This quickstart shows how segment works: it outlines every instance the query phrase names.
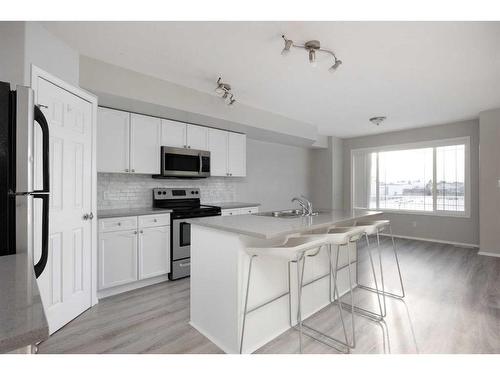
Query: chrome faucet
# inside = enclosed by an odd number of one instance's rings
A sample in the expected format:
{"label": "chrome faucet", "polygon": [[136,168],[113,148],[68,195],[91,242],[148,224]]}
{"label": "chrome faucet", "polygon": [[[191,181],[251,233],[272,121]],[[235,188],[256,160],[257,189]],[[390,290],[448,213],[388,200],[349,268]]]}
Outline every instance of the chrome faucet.
{"label": "chrome faucet", "polygon": [[302,209],[303,215],[311,216],[313,214],[312,209],[312,204],[305,196],[301,195],[300,197],[295,197],[290,201],[294,202],[297,201],[301,207]]}

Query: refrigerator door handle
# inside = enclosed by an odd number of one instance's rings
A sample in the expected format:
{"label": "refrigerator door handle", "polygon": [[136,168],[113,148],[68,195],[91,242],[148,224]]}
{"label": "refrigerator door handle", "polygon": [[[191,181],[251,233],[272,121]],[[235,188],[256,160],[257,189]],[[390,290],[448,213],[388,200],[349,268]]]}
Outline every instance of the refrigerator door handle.
{"label": "refrigerator door handle", "polygon": [[44,115],[39,106],[34,106],[34,119],[39,125],[42,131],[42,140],[43,178],[43,186],[42,190],[36,190],[33,192],[39,193],[44,192],[48,193],[50,189],[49,172],[49,129],[47,121]]}
{"label": "refrigerator door handle", "polygon": [[32,195],[34,199],[42,199],[42,244],[41,255],[40,259],[34,267],[36,279],[40,276],[44,270],[46,266],[48,258],[48,248],[49,226],[49,195],[42,193],[34,193],[30,195]]}

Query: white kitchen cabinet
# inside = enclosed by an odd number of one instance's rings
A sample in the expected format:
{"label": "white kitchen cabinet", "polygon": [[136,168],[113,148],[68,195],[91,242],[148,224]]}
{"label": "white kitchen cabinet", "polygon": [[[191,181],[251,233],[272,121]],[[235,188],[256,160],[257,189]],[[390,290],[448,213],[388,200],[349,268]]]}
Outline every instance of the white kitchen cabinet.
{"label": "white kitchen cabinet", "polygon": [[111,289],[114,293],[104,292],[108,295],[116,294],[118,289],[126,287],[130,290],[142,286],[139,281],[159,276],[166,277],[170,270],[170,214],[161,214],[107,218],[99,219],[98,225],[99,231],[98,265],[99,273],[98,282],[100,291],[123,285],[122,287]]}
{"label": "white kitchen cabinet", "polygon": [[100,290],[125,284],[138,280],[138,269],[137,265],[138,259],[138,253],[137,230],[133,230],[109,232],[99,234],[99,274],[98,281]]}
{"label": "white kitchen cabinet", "polygon": [[228,132],[228,172],[229,176],[236,177],[242,177],[246,176],[246,135],[236,133]]}
{"label": "white kitchen cabinet", "polygon": [[227,176],[228,174],[227,167],[228,163],[228,155],[227,151],[228,147],[228,132],[216,129],[208,129],[208,137],[210,156],[210,170],[211,176]]}
{"label": "white kitchen cabinet", "polygon": [[99,106],[97,116],[97,171],[111,173],[124,173],[129,172],[129,159],[130,125],[130,113],[101,107]]}
{"label": "white kitchen cabinet", "polygon": [[144,279],[169,273],[170,271],[170,253],[169,249],[170,243],[170,226],[158,226],[160,227],[139,228],[139,235],[138,239],[139,243],[139,279]]}
{"label": "white kitchen cabinet", "polygon": [[188,124],[186,133],[187,137],[186,144],[188,148],[200,150],[208,150],[208,128],[200,126]]}
{"label": "white kitchen cabinet", "polygon": [[130,170],[132,173],[155,174],[160,174],[160,149],[161,127],[161,119],[153,117],[135,114],[131,114],[130,125]]}
{"label": "white kitchen cabinet", "polygon": [[185,123],[173,121],[172,120],[162,119],[161,122],[161,146],[167,146],[181,148],[185,148],[187,145],[187,127]]}

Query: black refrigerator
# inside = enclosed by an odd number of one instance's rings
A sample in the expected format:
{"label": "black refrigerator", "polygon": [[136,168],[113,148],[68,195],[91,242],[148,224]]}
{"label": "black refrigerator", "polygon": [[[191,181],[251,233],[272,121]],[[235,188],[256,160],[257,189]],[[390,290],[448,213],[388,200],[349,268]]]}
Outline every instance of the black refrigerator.
{"label": "black refrigerator", "polygon": [[[34,94],[31,88],[17,85],[16,90],[11,90],[10,83],[0,81],[0,256],[6,256],[18,253],[26,253],[33,260],[36,277],[40,276],[46,265],[48,257],[49,207],[49,131],[47,122],[42,112],[34,103]],[[39,127],[41,131],[41,164],[43,179],[39,189],[34,189],[34,157],[35,127]],[[34,259],[34,230],[35,220],[41,220],[41,250],[39,259]],[[34,218],[34,200],[41,200],[41,219]]]}

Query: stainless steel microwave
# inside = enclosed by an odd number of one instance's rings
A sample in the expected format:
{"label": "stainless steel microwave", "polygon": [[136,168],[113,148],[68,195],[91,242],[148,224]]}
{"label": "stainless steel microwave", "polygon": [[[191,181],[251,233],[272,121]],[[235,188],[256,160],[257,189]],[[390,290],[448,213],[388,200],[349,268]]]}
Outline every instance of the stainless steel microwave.
{"label": "stainless steel microwave", "polygon": [[209,151],[161,146],[161,177],[174,177],[197,178],[205,178],[210,176],[210,153]]}

